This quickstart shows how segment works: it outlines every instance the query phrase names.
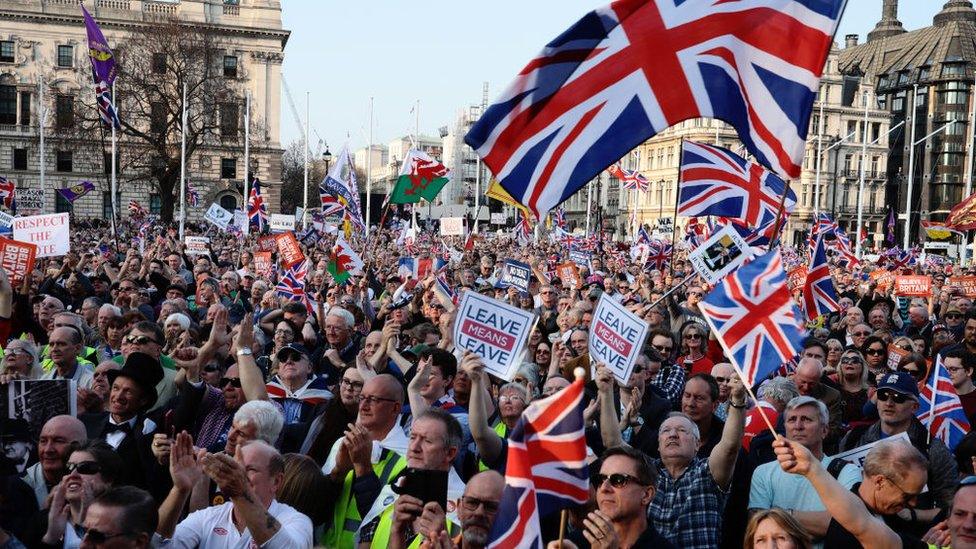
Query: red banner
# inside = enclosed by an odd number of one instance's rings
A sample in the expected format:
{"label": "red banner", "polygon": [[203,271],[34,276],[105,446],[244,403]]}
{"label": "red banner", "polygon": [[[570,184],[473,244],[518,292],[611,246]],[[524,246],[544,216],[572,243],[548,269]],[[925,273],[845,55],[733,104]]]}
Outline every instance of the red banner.
{"label": "red banner", "polygon": [[258,251],[254,253],[254,265],[256,274],[263,276],[267,276],[271,274],[273,269],[272,256],[272,252],[268,251]]}
{"label": "red banner", "polygon": [[261,251],[271,252],[275,251],[277,246],[275,236],[269,235],[258,237],[258,249]]}
{"label": "red banner", "polygon": [[279,259],[283,267],[289,268],[304,260],[305,257],[297,240],[293,232],[289,231],[274,236],[277,246],[279,254]]}
{"label": "red banner", "polygon": [[582,280],[580,279],[578,267],[574,262],[567,262],[556,266],[556,273],[564,285],[568,287],[580,288],[582,285]]}
{"label": "red banner", "polygon": [[931,276],[925,275],[900,275],[895,277],[894,284],[894,293],[899,296],[916,297],[929,297],[931,294],[931,288],[932,280]]}
{"label": "red banner", "polygon": [[954,277],[949,277],[946,283],[947,288],[957,291],[959,295],[961,295],[972,298],[976,298],[976,276],[952,276]]}
{"label": "red banner", "polygon": [[808,267],[804,266],[798,266],[788,273],[787,286],[790,292],[802,289],[806,281],[808,273]]}
{"label": "red banner", "polygon": [[6,272],[10,281],[11,286],[15,287],[22,283],[32,270],[33,270],[37,251],[36,245],[0,237],[0,265]]}
{"label": "red banner", "polygon": [[878,291],[885,291],[890,287],[894,280],[895,275],[891,272],[883,269],[879,269],[871,272],[869,276],[876,285]]}

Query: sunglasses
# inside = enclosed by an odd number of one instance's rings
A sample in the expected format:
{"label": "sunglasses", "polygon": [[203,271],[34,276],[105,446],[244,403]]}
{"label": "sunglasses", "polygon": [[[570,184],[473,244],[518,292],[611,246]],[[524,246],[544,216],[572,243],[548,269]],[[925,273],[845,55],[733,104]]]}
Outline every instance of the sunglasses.
{"label": "sunglasses", "polygon": [[909,400],[915,400],[910,397],[906,395],[892,391],[883,390],[877,392],[877,397],[879,401],[886,402],[890,400],[897,404],[902,404]]}
{"label": "sunglasses", "polygon": [[658,351],[663,354],[668,355],[672,352],[672,347],[668,346],[658,345],[652,345],[652,347]]}
{"label": "sunglasses", "polygon": [[860,358],[851,356],[852,357],[845,357],[841,358],[840,362],[843,364],[861,364],[862,362]]}
{"label": "sunglasses", "polygon": [[219,368],[217,364],[210,363],[212,364],[207,364],[203,369],[204,372],[212,373],[218,371]]}
{"label": "sunglasses", "polygon": [[866,352],[867,355],[879,356],[884,354],[884,349],[879,349],[869,348]]}
{"label": "sunglasses", "polygon": [[96,462],[92,461],[84,461],[86,462],[68,463],[65,468],[68,474],[76,471],[80,474],[87,475],[92,475],[100,473],[102,470],[101,466]]}
{"label": "sunglasses", "polygon": [[685,334],[687,335],[683,335],[684,339],[700,339],[703,337],[699,334]]}
{"label": "sunglasses", "polygon": [[241,382],[240,378],[232,378],[222,377],[219,383],[219,387],[223,388],[229,384],[234,388],[241,388]]}
{"label": "sunglasses", "polygon": [[728,382],[732,379],[728,377],[715,376],[714,379],[719,383],[726,383]]}
{"label": "sunglasses", "polygon": [[636,477],[627,474],[617,473],[608,475],[600,474],[593,475],[591,478],[593,485],[598,488],[609,480],[611,486],[615,488],[622,488],[632,482],[644,486],[645,484],[640,482]]}
{"label": "sunglasses", "polygon": [[855,332],[852,334],[853,336],[866,337],[870,335],[870,332],[863,331],[861,332]]}
{"label": "sunglasses", "polygon": [[947,319],[957,319],[962,318],[962,316],[958,314],[948,314],[944,317]]}
{"label": "sunglasses", "polygon": [[126,343],[138,345],[143,345],[147,343],[154,343],[158,345],[161,344],[154,339],[147,336],[141,335],[128,335],[122,340]]}
{"label": "sunglasses", "polygon": [[83,540],[86,540],[96,545],[104,544],[109,540],[119,537],[130,536],[133,534],[127,532],[123,532],[114,534],[107,534],[96,529],[90,528],[84,530]]}

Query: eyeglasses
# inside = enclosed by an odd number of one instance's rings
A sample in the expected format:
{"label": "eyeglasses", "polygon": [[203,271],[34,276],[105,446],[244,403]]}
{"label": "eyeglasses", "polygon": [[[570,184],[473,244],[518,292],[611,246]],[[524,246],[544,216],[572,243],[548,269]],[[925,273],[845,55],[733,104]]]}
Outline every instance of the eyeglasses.
{"label": "eyeglasses", "polygon": [[842,357],[840,361],[840,363],[845,364],[860,364],[862,363],[861,359],[855,356],[849,356],[847,357]]}
{"label": "eyeglasses", "polygon": [[136,291],[136,286],[132,286],[122,287],[121,286],[118,288],[120,292],[121,291],[127,292]]}
{"label": "eyeglasses", "polygon": [[719,376],[714,376],[714,379],[719,383],[725,383],[729,382],[732,378]]}
{"label": "eyeglasses", "polygon": [[505,404],[510,402],[514,404],[517,402],[524,403],[524,399],[521,396],[515,395],[510,396],[504,395],[498,398],[499,404]]}
{"label": "eyeglasses", "polygon": [[241,382],[240,378],[232,378],[222,377],[219,383],[219,387],[224,388],[228,383],[234,388],[241,388]]}
{"label": "eyeglasses", "polygon": [[348,380],[344,378],[340,380],[340,385],[354,389],[362,389],[364,385],[364,382],[352,381]]}
{"label": "eyeglasses", "polygon": [[901,498],[903,503],[908,503],[917,498],[919,494],[906,491],[900,485],[895,482],[889,477],[885,476],[884,479],[900,491],[902,495]]}
{"label": "eyeglasses", "polygon": [[154,339],[144,335],[139,335],[131,334],[124,337],[123,342],[131,344],[139,345],[143,345],[149,343],[153,343],[159,345],[161,344]]}
{"label": "eyeglasses", "polygon": [[102,470],[101,466],[96,462],[92,461],[83,461],[85,462],[67,463],[65,467],[68,474],[72,473],[76,471],[80,474],[85,475],[92,475],[100,473]]}
{"label": "eyeglasses", "polygon": [[486,513],[491,514],[497,513],[499,506],[498,502],[483,500],[468,496],[462,496],[461,501],[462,506],[468,511],[472,512],[476,511],[479,507],[483,507]]}
{"label": "eyeglasses", "polygon": [[618,473],[614,473],[609,475],[599,474],[591,476],[591,480],[594,486],[598,488],[602,486],[605,482],[609,480],[611,486],[615,488],[622,488],[632,482],[639,485],[644,486],[646,485],[633,476],[626,474]]}
{"label": "eyeglasses", "polygon": [[909,400],[915,400],[910,397],[906,395],[892,391],[885,390],[881,390],[877,392],[877,397],[879,401],[886,402],[890,400],[897,404],[902,404]]}
{"label": "eyeglasses", "polygon": [[292,330],[288,329],[279,329],[275,330],[274,335],[282,335],[290,337],[294,337],[294,333]]}
{"label": "eyeglasses", "polygon": [[113,534],[107,534],[94,528],[84,529],[83,541],[84,539],[96,545],[100,545],[105,543],[109,540],[118,537],[130,536],[134,534],[128,532],[124,532]]}
{"label": "eyeglasses", "polygon": [[279,355],[279,362],[299,362],[305,357],[302,354],[294,351],[288,351]]}
{"label": "eyeglasses", "polygon": [[397,401],[394,399],[378,397],[370,395],[369,396],[359,395],[359,402],[362,403],[367,404],[371,406],[376,405],[382,402],[396,403]]}
{"label": "eyeglasses", "polygon": [[671,354],[673,348],[671,346],[659,345],[652,345],[652,347],[661,353],[665,355],[670,355],[670,352]]}
{"label": "eyeglasses", "polygon": [[12,356],[20,354],[25,354],[25,355],[29,354],[27,351],[21,348],[9,348],[5,350],[5,353]]}
{"label": "eyeglasses", "polygon": [[869,336],[871,332],[865,331],[858,331],[860,332],[856,332],[852,333],[852,336],[865,337]]}
{"label": "eyeglasses", "polygon": [[866,354],[870,355],[875,356],[883,355],[885,353],[885,349],[869,348],[866,352]]}
{"label": "eyeglasses", "polygon": [[948,314],[944,317],[947,319],[958,319],[962,318],[962,315],[957,314],[953,313],[954,314]]}
{"label": "eyeglasses", "polygon": [[217,364],[210,363],[212,364],[208,364],[203,367],[203,371],[210,373],[216,372],[219,368]]}
{"label": "eyeglasses", "polygon": [[683,335],[684,339],[701,339],[703,335],[699,334],[695,333],[696,334],[687,334]]}

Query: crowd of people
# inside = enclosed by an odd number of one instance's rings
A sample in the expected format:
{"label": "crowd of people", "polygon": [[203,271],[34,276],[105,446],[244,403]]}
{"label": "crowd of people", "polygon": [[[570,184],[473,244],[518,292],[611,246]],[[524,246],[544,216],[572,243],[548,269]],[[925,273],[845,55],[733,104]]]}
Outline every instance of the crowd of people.
{"label": "crowd of people", "polygon": [[[917,419],[921,390],[940,356],[971,425],[976,425],[976,313],[972,299],[946,284],[947,277],[968,272],[958,265],[919,262],[909,270],[934,276],[931,298],[901,298],[866,276],[879,266],[832,263],[840,309],[811,324],[800,355],[754,387],[745,387],[703,317],[699,304],[712,288],[697,278],[681,250],[660,270],[632,260],[628,244],[598,242],[579,269],[579,285],[555,276],[555,266],[569,260],[565,242],[543,240],[524,247],[505,237],[444,238],[427,231],[405,244],[398,230],[377,228],[356,243],[367,265],[339,285],[329,273],[330,234],[301,239],[307,263],[303,300],[276,291],[281,269],[262,272],[254,262],[260,239],[190,225],[188,234],[211,236],[208,254],[189,255],[172,227],[157,223],[150,230],[122,227],[117,237],[96,222],[73,225],[70,254],[38,260],[32,275],[15,287],[0,269],[0,391],[21,380],[74,380],[77,413],[49,416],[37,430],[23,417],[1,419],[0,548],[66,547],[485,548],[503,500],[509,438],[529,404],[566,389],[580,366],[586,375],[584,416],[591,499],[570,511],[563,526],[559,512],[541,517],[541,536],[550,548],[976,547],[976,433],[951,448]],[[510,382],[488,374],[480,357],[454,347],[455,297],[475,291],[538,315],[520,366]],[[629,379],[621,384],[603,364],[592,364],[588,352],[593,307],[604,294],[642,318],[651,328]],[[532,266],[527,291],[501,284],[502,267],[509,258]],[[399,259],[443,256],[445,266],[435,273],[404,272]],[[796,262],[806,262],[806,250],[795,250]]]}

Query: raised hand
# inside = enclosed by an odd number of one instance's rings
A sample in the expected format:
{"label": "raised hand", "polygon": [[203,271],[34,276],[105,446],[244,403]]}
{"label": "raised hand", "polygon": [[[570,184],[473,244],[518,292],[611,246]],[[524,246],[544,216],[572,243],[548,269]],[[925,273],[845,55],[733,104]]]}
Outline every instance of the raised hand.
{"label": "raised hand", "polygon": [[183,431],[177,435],[175,440],[170,443],[169,469],[174,486],[184,491],[190,491],[194,485],[198,483],[204,475],[200,460],[206,452],[194,448],[192,438],[187,432]]}

